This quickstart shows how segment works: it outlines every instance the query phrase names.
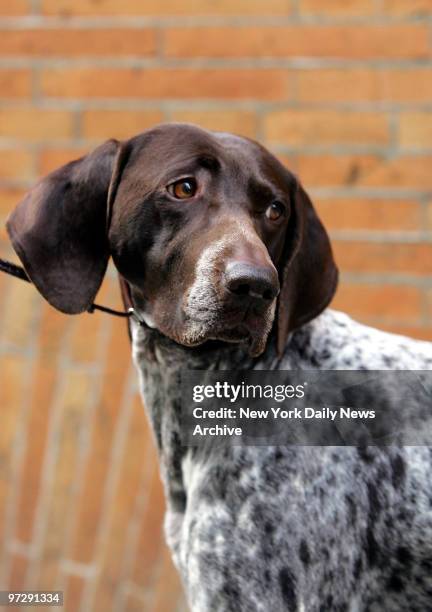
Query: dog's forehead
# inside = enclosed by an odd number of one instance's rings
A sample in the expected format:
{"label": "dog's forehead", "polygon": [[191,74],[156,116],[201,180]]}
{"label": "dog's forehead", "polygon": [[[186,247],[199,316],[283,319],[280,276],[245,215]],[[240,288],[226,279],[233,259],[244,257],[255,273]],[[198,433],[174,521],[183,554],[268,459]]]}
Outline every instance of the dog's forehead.
{"label": "dog's forehead", "polygon": [[270,180],[279,181],[281,174],[286,172],[279,162],[262,146],[250,139],[230,133],[210,131],[191,124],[162,124],[130,140],[132,147],[131,162],[135,165],[145,164],[147,172],[155,172],[159,173],[162,167],[177,166],[200,157],[207,157],[216,159],[227,167],[236,168],[238,174],[243,173],[250,176],[266,176]]}

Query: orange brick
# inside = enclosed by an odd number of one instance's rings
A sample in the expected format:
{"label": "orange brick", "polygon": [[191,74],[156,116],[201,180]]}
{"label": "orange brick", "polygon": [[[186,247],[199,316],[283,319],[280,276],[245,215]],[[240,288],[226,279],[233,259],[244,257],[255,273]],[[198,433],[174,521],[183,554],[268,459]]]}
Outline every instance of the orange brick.
{"label": "orange brick", "polygon": [[333,25],[329,26],[315,25],[279,27],[212,27],[167,29],[165,33],[165,53],[170,57],[259,57],[263,55],[273,57],[326,57],[363,59],[380,58],[427,58],[429,54],[428,26],[419,24],[405,25],[344,25]]}
{"label": "orange brick", "polygon": [[45,14],[74,15],[94,15],[98,16],[109,15],[153,15],[157,16],[168,15],[237,15],[241,16],[250,15],[285,15],[289,13],[289,3],[285,0],[268,0],[264,3],[260,0],[237,0],[233,2],[229,0],[187,0],[180,2],[176,0],[166,0],[162,3],[157,0],[129,0],[122,2],[115,0],[100,0],[96,2],[92,0],[42,0],[42,9]]}
{"label": "orange brick", "polygon": [[[37,404],[44,399],[49,401],[52,393],[52,387],[55,382],[55,373],[51,366],[38,365],[34,375],[39,377],[32,391],[35,398],[29,423],[29,437],[26,450],[26,457],[24,463],[22,496],[18,505],[17,512],[18,525],[16,533],[26,541],[30,540],[33,527],[32,519],[38,492],[38,483],[41,476],[40,466],[44,451],[44,445],[47,421],[45,416],[49,411],[47,404]],[[25,502],[34,502],[28,507]]]}
{"label": "orange brick", "polygon": [[92,316],[85,314],[73,319],[74,331],[71,339],[70,356],[71,360],[75,363],[90,364],[94,364],[96,358],[98,346],[98,342],[101,331],[103,320],[101,316]]}
{"label": "orange brick", "polygon": [[25,579],[26,581],[26,574],[28,567],[29,563],[27,558],[19,554],[11,554],[11,562],[10,574],[8,584],[8,589],[13,591],[24,590],[26,586]]}
{"label": "orange brick", "polygon": [[[184,600],[183,591],[179,576],[173,564],[169,550],[165,545],[162,552],[161,567],[160,573],[155,588],[155,598],[153,612],[164,612],[178,610],[179,601]],[[171,585],[169,589],[165,588],[167,584]]]}
{"label": "orange brick", "polygon": [[33,178],[33,169],[34,165],[33,161],[33,157],[30,152],[23,150],[0,150],[0,179],[14,179],[23,180]]}
{"label": "orange brick", "polygon": [[413,15],[424,16],[428,15],[432,12],[432,8],[430,0],[384,0],[384,9],[390,13],[398,15]]}
{"label": "orange brick", "polygon": [[52,400],[59,374],[57,369],[58,353],[65,339],[65,333],[69,320],[66,316],[56,312],[49,306],[44,303],[43,314],[39,330],[40,336],[40,341],[33,386],[31,390],[32,401],[29,415],[27,444],[25,454],[22,475],[22,479],[25,484],[21,489],[21,493],[16,510],[17,518],[16,537],[25,542],[30,542],[32,538],[34,525],[33,523],[40,493],[40,484],[43,479],[43,471],[44,460],[49,449],[46,444],[47,440],[49,423],[53,407]]}
{"label": "orange brick", "polygon": [[114,30],[90,29],[45,29],[31,30],[7,30],[1,32],[0,41],[0,55],[7,56],[37,56],[44,57],[49,56],[122,56],[126,55],[141,56],[154,55],[156,48],[156,39],[154,30],[141,28],[137,29],[131,28],[126,30],[118,29]]}
{"label": "orange brick", "polygon": [[427,69],[393,70],[373,70],[361,68],[353,69],[336,69],[302,70],[297,73],[298,85],[298,97],[300,102],[359,102],[363,101],[412,102],[429,101],[432,96],[432,71]]}
{"label": "orange brick", "polygon": [[53,389],[56,383],[56,373],[53,368],[41,365],[36,368],[35,374],[38,378],[36,387],[32,389],[32,404],[28,427],[27,443],[22,471],[22,485],[15,513],[17,522],[15,536],[25,542],[30,543],[33,536],[35,515],[40,494],[40,486],[43,479],[43,474],[42,470],[45,458],[48,427],[51,410],[51,402]]}
{"label": "orange brick", "polygon": [[85,68],[81,69],[61,69],[46,70],[42,75],[41,84],[44,95],[65,98],[170,98],[269,99],[285,99],[287,94],[287,74],[285,70],[267,69],[203,69],[184,68],[172,69],[168,68],[156,69],[102,69]]}
{"label": "orange brick", "polygon": [[387,70],[382,73],[382,99],[397,102],[429,102],[432,97],[432,70],[426,68],[418,69],[395,70]]}
{"label": "orange brick", "polygon": [[290,171],[298,176],[297,159],[298,155],[294,152],[290,154],[286,153],[276,153],[276,156],[281,163]]}
{"label": "orange brick", "polygon": [[68,575],[66,581],[66,586],[64,596],[64,602],[65,610],[69,612],[79,612],[81,604],[82,596],[86,586],[87,581],[81,577],[72,575]]}
{"label": "orange brick", "polygon": [[403,113],[399,119],[399,145],[406,147],[432,147],[432,114],[429,112]]}
{"label": "orange brick", "polygon": [[122,110],[124,111],[112,110],[89,110],[83,113],[82,123],[83,125],[83,137],[90,139],[105,139],[110,138],[125,139],[135,135],[163,121],[163,115],[159,110],[138,111]]}
{"label": "orange brick", "polygon": [[43,110],[34,108],[24,109],[16,109],[0,110],[0,137],[11,139],[17,139],[26,141],[51,140],[63,139],[72,137],[73,117],[72,113],[65,111]]}
{"label": "orange brick", "polygon": [[376,101],[382,99],[382,92],[379,72],[366,69],[336,70],[338,69],[322,69],[318,70],[310,70],[298,71],[297,76],[298,98],[300,102],[363,101]]}
{"label": "orange brick", "polygon": [[40,151],[38,159],[38,175],[44,175],[69,162],[77,159],[83,156],[89,152],[89,147],[84,148],[82,147],[70,147],[66,148],[45,149]]}
{"label": "orange brick", "polygon": [[432,243],[404,243],[341,241],[334,239],[332,243],[336,258],[342,271],[360,273],[368,272],[373,273],[393,273],[410,274],[418,276],[432,274]]}
{"label": "orange brick", "polygon": [[5,215],[9,214],[12,210],[21,200],[25,194],[25,190],[13,187],[0,187],[0,215]]}
{"label": "orange brick", "polygon": [[423,302],[422,291],[415,287],[388,285],[349,284],[345,280],[339,287],[331,307],[346,312],[355,318],[371,323],[381,319],[386,319],[408,324],[416,324],[420,316]]}
{"label": "orange brick", "polygon": [[384,144],[388,142],[389,136],[388,118],[382,113],[365,113],[346,111],[337,112],[332,111],[282,110],[269,113],[264,120],[265,137],[269,142],[290,145],[335,144],[342,143],[365,144]]}
{"label": "orange brick", "polygon": [[[59,563],[64,552],[65,543],[65,533],[64,526],[67,519],[73,515],[74,488],[75,482],[75,469],[79,455],[82,432],[87,427],[88,399],[95,381],[91,373],[71,370],[67,370],[62,373],[63,387],[62,395],[59,400],[58,412],[62,415],[56,432],[59,451],[54,457],[55,465],[50,486],[50,499],[45,511],[46,522],[49,527],[46,531],[42,550],[39,557],[40,569],[38,584],[39,588],[46,589],[52,588],[55,583]],[[52,454],[52,449],[47,448],[47,452]]]}
{"label": "orange brick", "polygon": [[382,159],[380,163],[370,172],[359,177],[358,184],[366,186],[395,188],[430,189],[432,186],[432,174],[431,172],[432,156],[428,155],[422,156],[403,156],[388,160]]}
{"label": "orange brick", "polygon": [[[103,303],[109,303],[110,306],[115,309],[121,309],[124,307],[120,291],[117,271],[112,261],[109,261],[108,269],[100,289],[96,297],[96,301]],[[117,323],[125,323],[124,328],[127,329],[127,322],[117,320]],[[103,313],[95,313],[96,316],[103,317]]]}
{"label": "orange brick", "polygon": [[29,0],[13,0],[13,2],[0,2],[0,16],[9,16],[22,15],[26,14],[29,10]]}
{"label": "orange brick", "polygon": [[372,15],[375,11],[375,6],[373,0],[328,0],[324,3],[320,0],[300,0],[299,5],[299,11],[304,14],[328,16],[336,16],[353,15],[357,16],[366,15]]}
{"label": "orange brick", "polygon": [[0,69],[0,97],[5,98],[28,98],[31,94],[31,74],[30,70],[24,69],[18,69],[14,70],[10,69]]}
{"label": "orange brick", "polygon": [[153,612],[153,607],[149,608],[149,600],[151,599],[151,595],[144,593],[136,587],[132,590],[127,592],[125,599],[125,610],[128,612],[141,612],[144,610],[150,610]]}
{"label": "orange brick", "polygon": [[314,200],[315,207],[328,230],[363,230],[398,231],[402,230],[413,231],[422,229],[422,218],[420,205],[414,201],[372,199],[346,199],[331,198]]}
{"label": "orange brick", "polygon": [[426,327],[410,325],[381,324],[380,329],[396,334],[425,341],[432,341],[432,327]]}
{"label": "orange brick", "polygon": [[256,136],[256,117],[255,113],[246,111],[240,111],[218,110],[213,111],[207,110],[200,111],[190,110],[174,111],[171,115],[172,120],[197,124],[207,129],[218,131],[227,131],[253,138]]}
{"label": "orange brick", "polygon": [[[2,469],[0,473],[0,539],[4,543],[11,534],[6,533],[5,515],[8,497],[13,485],[11,480],[13,451],[16,440],[16,435],[22,416],[22,403],[25,399],[26,391],[22,382],[23,372],[28,364],[28,359],[9,354],[0,356],[0,406],[2,406],[2,426],[0,432],[0,456],[2,460]],[[4,292],[3,284],[0,288]]]}
{"label": "orange brick", "polygon": [[429,229],[432,230],[432,202],[429,202],[427,205],[426,210],[428,226]]}
{"label": "orange brick", "polygon": [[3,253],[3,257],[14,257],[15,255],[11,246],[9,238],[7,234],[6,229],[4,225],[0,225],[0,249]]}
{"label": "orange brick", "polygon": [[[157,570],[163,549],[162,538],[162,526],[164,507],[164,496],[160,479],[157,461],[155,461],[152,466],[149,466],[151,477],[148,489],[148,496],[145,508],[135,564],[133,578],[136,583],[145,588],[153,588],[157,575]],[[152,534],[152,538],[147,537],[150,532]]]}
{"label": "orange brick", "polygon": [[71,556],[74,560],[85,563],[90,562],[93,558],[98,529],[103,514],[106,510],[103,505],[104,488],[110,467],[110,461],[111,449],[116,429],[117,421],[122,404],[121,400],[131,365],[130,360],[130,346],[124,326],[115,321],[111,326],[111,333],[104,373],[101,383],[102,387],[100,402],[97,408],[85,479],[76,507],[77,519],[77,531],[74,536],[73,549]]}
{"label": "orange brick", "polygon": [[152,446],[153,442],[140,398],[137,394],[134,399],[130,424],[122,458],[120,464],[121,473],[118,480],[117,489],[111,506],[112,514],[109,534],[105,541],[105,548],[103,558],[103,567],[98,584],[96,600],[98,601],[98,608],[102,610],[108,610],[114,598],[119,576],[122,571],[123,552],[126,544],[127,532],[124,526],[129,524],[133,514],[143,475],[147,469],[147,455]]}
{"label": "orange brick", "polygon": [[[4,274],[5,275],[0,275],[0,307],[3,308],[3,305],[6,303],[7,295],[10,284],[13,280],[13,279]],[[4,257],[8,257],[8,251],[11,247],[1,240],[0,241],[0,256]]]}
{"label": "orange brick", "polygon": [[12,442],[16,425],[15,421],[19,417],[21,402],[24,397],[24,391],[22,383],[22,373],[28,362],[22,357],[9,355],[5,356],[3,355],[0,360],[1,366],[0,381],[1,379],[0,393],[1,405],[7,409],[6,419],[0,433],[0,445],[3,455],[6,455],[6,449],[10,451],[10,445]]}
{"label": "orange brick", "polygon": [[357,154],[336,155],[316,154],[314,155],[299,155],[297,161],[297,173],[306,187],[339,186],[352,186],[356,184],[362,176],[366,175],[374,169],[380,164],[380,158],[375,155],[361,155]]}

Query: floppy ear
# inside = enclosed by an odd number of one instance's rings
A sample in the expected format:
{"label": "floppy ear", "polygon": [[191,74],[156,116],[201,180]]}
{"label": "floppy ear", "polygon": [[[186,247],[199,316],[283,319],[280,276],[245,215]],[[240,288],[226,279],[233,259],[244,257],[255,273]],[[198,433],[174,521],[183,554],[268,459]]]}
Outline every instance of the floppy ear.
{"label": "floppy ear", "polygon": [[7,222],[7,229],[14,248],[31,280],[46,300],[57,309],[68,314],[75,314],[87,310],[93,301],[103,279],[109,258],[109,248],[107,236],[108,192],[113,193],[112,179],[119,142],[111,140],[100,146],[87,156],[69,163],[53,172],[39,182],[26,196],[11,214]]}
{"label": "floppy ear", "polygon": [[289,333],[319,315],[326,307],[333,297],[337,287],[338,271],[334,261],[330,242],[327,234],[313,207],[312,202],[300,183],[296,181],[293,189],[292,202],[292,215],[286,237],[280,272],[281,282],[281,289],[278,303],[277,324],[277,349],[280,356],[283,352]]}

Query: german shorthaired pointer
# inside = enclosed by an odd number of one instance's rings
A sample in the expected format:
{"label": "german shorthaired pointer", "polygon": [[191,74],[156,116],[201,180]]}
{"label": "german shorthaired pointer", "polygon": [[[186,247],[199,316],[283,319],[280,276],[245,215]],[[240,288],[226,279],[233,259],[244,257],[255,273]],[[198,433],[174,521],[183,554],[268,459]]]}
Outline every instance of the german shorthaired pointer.
{"label": "german shorthaired pointer", "polygon": [[13,245],[35,286],[54,307],[68,314],[86,311],[96,295],[111,255],[123,281],[124,295],[147,325],[130,324],[134,358],[144,398],[157,443],[167,504],[166,537],[185,587],[190,607],[194,612],[320,612],[400,611],[423,612],[432,611],[432,450],[427,447],[233,447],[205,452],[180,445],[178,374],[181,369],[404,369],[431,370],[432,345],[368,328],[340,313],[326,309],[336,290],[337,274],[328,237],[299,181],[257,142],[225,133],[214,133],[186,124],[160,125],[125,142],[109,141],[87,156],[57,170],[37,184],[9,217],[8,229]]}

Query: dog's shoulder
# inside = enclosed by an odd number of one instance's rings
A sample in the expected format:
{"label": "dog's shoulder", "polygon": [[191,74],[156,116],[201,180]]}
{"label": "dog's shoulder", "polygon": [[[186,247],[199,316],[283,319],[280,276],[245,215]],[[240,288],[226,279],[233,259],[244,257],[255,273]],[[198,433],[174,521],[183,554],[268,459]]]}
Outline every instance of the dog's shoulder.
{"label": "dog's shoulder", "polygon": [[292,367],[293,354],[297,357],[300,367],[309,367],[321,369],[364,369],[427,370],[432,369],[432,343],[418,340],[376,329],[355,321],[346,314],[332,309],[327,309],[318,317],[293,334],[291,341],[287,347],[284,359],[288,361]]}

